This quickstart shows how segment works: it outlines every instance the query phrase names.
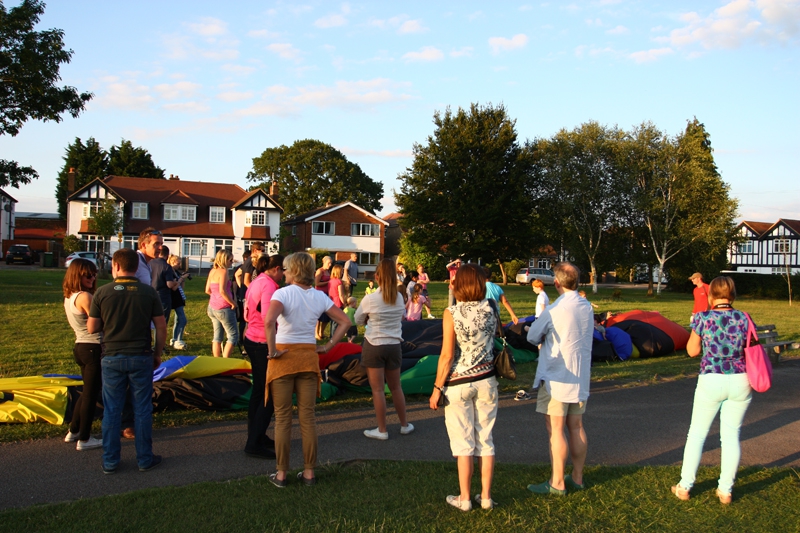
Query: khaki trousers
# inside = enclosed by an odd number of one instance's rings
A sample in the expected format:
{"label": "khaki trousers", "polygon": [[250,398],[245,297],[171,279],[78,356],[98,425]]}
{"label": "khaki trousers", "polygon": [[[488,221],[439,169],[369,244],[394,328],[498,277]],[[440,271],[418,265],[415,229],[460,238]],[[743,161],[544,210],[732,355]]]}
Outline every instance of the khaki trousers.
{"label": "khaki trousers", "polygon": [[302,441],[304,464],[305,469],[314,469],[317,461],[317,449],[318,443],[315,418],[315,410],[318,382],[318,375],[314,372],[302,372],[284,376],[273,380],[270,384],[270,396],[274,402],[276,467],[279,471],[288,471],[290,467],[290,451],[292,420],[292,394],[296,393],[300,429]]}

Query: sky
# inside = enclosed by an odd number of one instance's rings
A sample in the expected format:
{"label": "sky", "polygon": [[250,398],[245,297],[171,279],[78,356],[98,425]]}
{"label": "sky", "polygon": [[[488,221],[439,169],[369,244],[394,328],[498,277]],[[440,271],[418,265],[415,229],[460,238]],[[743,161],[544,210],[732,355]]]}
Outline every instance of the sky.
{"label": "sky", "polygon": [[[413,144],[425,144],[434,130],[433,113],[479,105],[503,105],[516,124],[519,140],[543,138],[592,120],[629,130],[647,120],[671,135],[679,134],[694,116],[707,127],[719,171],[739,204],[740,219],[770,222],[782,218],[800,218],[800,0],[664,1],[601,0],[568,2],[276,2],[182,0],[122,2],[83,0],[51,0],[37,29],[62,28],[66,46],[74,51],[71,63],[61,68],[62,83],[95,94],[80,118],[65,117],[61,123],[28,122],[17,137],[0,136],[0,157],[35,167],[41,176],[30,184],[5,190],[19,201],[16,211],[56,212],[55,185],[68,144],[94,137],[105,150],[125,139],[148,150],[157,165],[184,180],[235,183],[247,189],[246,175],[263,150],[314,138],[334,146],[384,186],[383,215],[395,211],[393,192],[401,187],[397,177],[411,165]],[[7,10],[19,2],[5,0]]]}

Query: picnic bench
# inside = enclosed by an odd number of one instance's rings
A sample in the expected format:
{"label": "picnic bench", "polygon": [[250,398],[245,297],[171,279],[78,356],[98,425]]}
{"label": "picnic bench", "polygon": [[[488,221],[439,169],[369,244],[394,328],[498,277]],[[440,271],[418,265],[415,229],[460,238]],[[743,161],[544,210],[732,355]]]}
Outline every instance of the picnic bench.
{"label": "picnic bench", "polygon": [[778,340],[778,334],[775,324],[756,326],[756,333],[761,344],[763,344],[773,364],[777,364],[780,360],[780,355],[782,351],[789,349],[800,349],[800,340]]}

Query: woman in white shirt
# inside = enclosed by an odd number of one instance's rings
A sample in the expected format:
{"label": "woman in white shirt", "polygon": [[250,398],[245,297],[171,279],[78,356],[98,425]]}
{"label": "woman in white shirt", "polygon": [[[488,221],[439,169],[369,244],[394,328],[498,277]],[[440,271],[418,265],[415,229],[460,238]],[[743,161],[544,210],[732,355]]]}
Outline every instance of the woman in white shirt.
{"label": "woman in white shirt", "polygon": [[383,259],[377,267],[375,277],[380,287],[378,291],[364,297],[355,314],[356,324],[366,326],[362,350],[361,365],[366,369],[372,393],[378,428],[363,431],[366,437],[381,440],[387,440],[389,436],[386,425],[386,402],[384,384],[388,384],[394,406],[401,423],[400,433],[404,435],[411,433],[415,427],[407,422],[405,400],[400,381],[402,357],[401,344],[403,340],[401,324],[405,309],[404,300],[398,294],[398,287],[403,288],[395,284],[395,265],[391,259]]}

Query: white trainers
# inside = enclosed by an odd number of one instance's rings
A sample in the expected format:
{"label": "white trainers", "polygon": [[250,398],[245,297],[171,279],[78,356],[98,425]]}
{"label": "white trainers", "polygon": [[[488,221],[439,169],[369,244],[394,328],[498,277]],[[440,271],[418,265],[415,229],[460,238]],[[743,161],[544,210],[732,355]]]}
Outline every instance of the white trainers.
{"label": "white trainers", "polygon": [[413,424],[409,423],[408,422],[406,426],[401,426],[400,432],[402,435],[406,435],[411,433],[413,432],[415,428],[414,428]]}
{"label": "white trainers", "polygon": [[431,314],[428,314],[427,317],[429,319],[435,319],[436,317]]}
{"label": "white trainers", "polygon": [[103,443],[102,440],[94,438],[90,436],[87,441],[78,441],[76,449],[79,451],[81,451],[98,448],[102,447]]}
{"label": "white trainers", "polygon": [[66,436],[65,435],[64,442],[68,443],[78,441],[79,437],[79,433],[73,433],[69,430]]}
{"label": "white trainers", "polygon": [[177,350],[183,350],[187,347],[186,346],[185,342],[181,341],[175,341],[172,345],[173,348]]}
{"label": "white trainers", "polygon": [[447,503],[457,508],[462,511],[469,511],[473,508],[471,502],[469,499],[465,500],[461,500],[460,496],[448,495],[446,499]]}
{"label": "white trainers", "polygon": [[475,503],[481,506],[482,509],[491,509],[497,505],[491,498],[487,499],[483,499],[479,493],[474,496]]}
{"label": "white trainers", "polygon": [[371,430],[365,430],[364,435],[369,438],[380,440],[388,440],[389,436],[388,432],[382,432],[378,429],[380,428],[376,428]]}

